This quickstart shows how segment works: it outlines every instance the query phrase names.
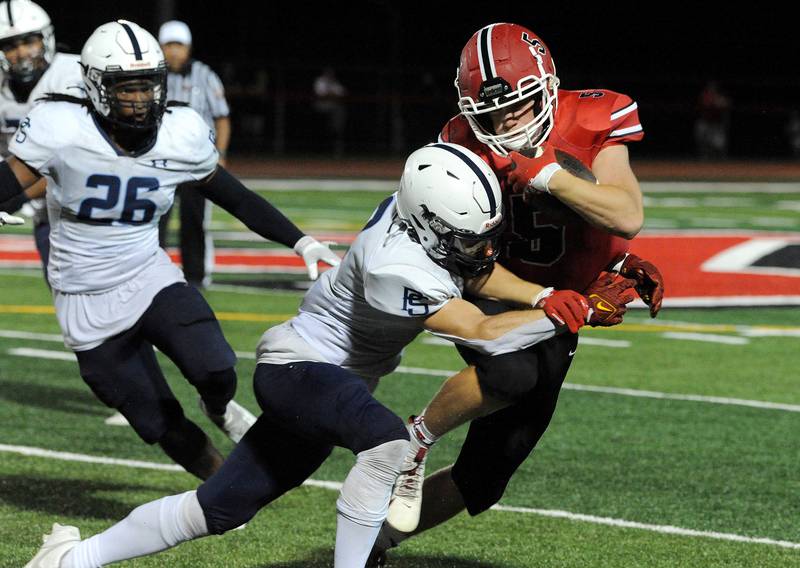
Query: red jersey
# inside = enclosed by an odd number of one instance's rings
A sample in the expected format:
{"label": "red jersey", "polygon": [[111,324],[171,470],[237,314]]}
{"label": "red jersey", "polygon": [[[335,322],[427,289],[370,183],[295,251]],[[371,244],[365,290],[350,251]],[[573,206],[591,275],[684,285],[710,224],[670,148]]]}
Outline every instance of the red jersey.
{"label": "red jersey", "polygon": [[[546,194],[537,195],[526,205],[521,194],[514,194],[501,177],[507,226],[502,241],[500,263],[525,280],[560,289],[584,290],[617,254],[628,251],[628,241],[589,224],[574,211],[553,196]],[[643,135],[636,104],[626,95],[606,90],[559,91],[555,125],[547,140],[553,147],[573,155],[590,168],[597,154],[607,146],[641,140]],[[466,119],[459,114],[447,123],[440,134],[440,141],[461,144],[482,156],[490,152],[489,148],[477,140]]]}

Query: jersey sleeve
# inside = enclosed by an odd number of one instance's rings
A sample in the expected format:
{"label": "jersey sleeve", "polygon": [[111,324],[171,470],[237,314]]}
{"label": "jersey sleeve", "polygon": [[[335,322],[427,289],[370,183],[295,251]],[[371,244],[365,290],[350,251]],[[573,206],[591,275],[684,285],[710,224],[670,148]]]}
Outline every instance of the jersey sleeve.
{"label": "jersey sleeve", "polygon": [[616,97],[612,104],[609,119],[610,124],[607,136],[602,146],[639,141],[643,138],[644,134],[638,113],[638,104],[626,95],[615,93]]}
{"label": "jersey sleeve", "polygon": [[76,131],[69,123],[70,114],[57,112],[60,106],[67,103],[43,103],[34,107],[20,123],[15,133],[11,138],[9,146],[10,153],[41,174],[48,174],[59,155],[59,149],[65,145],[65,136],[71,131]]}
{"label": "jersey sleeve", "polygon": [[228,104],[225,96],[224,87],[220,78],[215,72],[209,69],[206,80],[205,90],[212,117],[216,119],[229,116],[230,112]]}
{"label": "jersey sleeve", "polygon": [[215,145],[215,139],[214,132],[200,116],[197,112],[188,107],[176,107],[168,110],[176,114],[178,121],[176,131],[179,135],[174,140],[179,145],[172,149],[179,156],[182,163],[182,168],[193,180],[202,180],[215,171],[219,160],[219,155]]}
{"label": "jersey sleeve", "polygon": [[461,295],[454,283],[443,282],[434,275],[414,265],[393,264],[377,267],[367,272],[364,284],[364,292],[367,302],[376,309],[392,315],[406,317],[426,317],[438,311],[450,300]]}

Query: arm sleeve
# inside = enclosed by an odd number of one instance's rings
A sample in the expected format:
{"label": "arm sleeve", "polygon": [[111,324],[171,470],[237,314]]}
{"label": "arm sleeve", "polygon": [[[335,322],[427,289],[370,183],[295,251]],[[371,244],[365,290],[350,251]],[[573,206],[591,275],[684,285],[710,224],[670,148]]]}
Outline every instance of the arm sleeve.
{"label": "arm sleeve", "polygon": [[196,189],[207,198],[233,215],[247,226],[251,230],[265,238],[291,247],[305,234],[278,210],[267,201],[246,187],[226,170],[220,166],[208,181],[197,185]]}
{"label": "arm sleeve", "polygon": [[499,337],[491,340],[483,339],[471,339],[440,333],[430,332],[434,335],[475,350],[485,355],[494,356],[522,350],[540,342],[554,337],[557,331],[552,321],[547,317],[521,325]]}
{"label": "arm sleeve", "polygon": [[407,317],[427,317],[438,311],[451,299],[460,296],[460,292],[454,283],[443,282],[433,274],[411,264],[391,264],[367,270],[364,283],[365,298],[370,305],[379,310],[393,315]]}

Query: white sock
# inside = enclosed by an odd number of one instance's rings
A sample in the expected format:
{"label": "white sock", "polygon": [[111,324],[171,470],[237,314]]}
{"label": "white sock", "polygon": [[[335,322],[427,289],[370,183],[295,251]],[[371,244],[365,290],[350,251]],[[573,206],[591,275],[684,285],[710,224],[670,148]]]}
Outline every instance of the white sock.
{"label": "white sock", "polygon": [[425,418],[424,413],[413,418],[409,428],[412,435],[412,440],[417,442],[424,447],[430,447],[440,438],[430,432],[425,422]]}
{"label": "white sock", "polygon": [[368,557],[381,526],[388,512],[389,501],[394,483],[399,473],[403,458],[408,450],[409,444],[406,440],[395,440],[357,454],[356,463],[350,471],[344,483],[337,502],[338,517],[335,556],[335,568],[348,568],[363,567]]}
{"label": "white sock", "polygon": [[381,526],[364,526],[339,514],[337,518],[337,525],[334,568],[363,568],[368,558]]}
{"label": "white sock", "polygon": [[182,494],[165,497],[136,508],[123,520],[101,533],[81,542],[63,558],[61,564],[61,568],[98,568],[119,561],[155,553],[172,547],[182,542],[203,536],[208,534],[204,515],[194,490]]}

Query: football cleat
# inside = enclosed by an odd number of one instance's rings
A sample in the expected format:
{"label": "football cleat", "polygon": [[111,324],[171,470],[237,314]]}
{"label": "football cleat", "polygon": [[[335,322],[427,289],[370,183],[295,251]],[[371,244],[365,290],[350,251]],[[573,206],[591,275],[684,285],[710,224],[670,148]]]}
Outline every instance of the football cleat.
{"label": "football cleat", "polygon": [[413,438],[409,451],[405,456],[401,472],[396,481],[393,490],[386,521],[390,526],[399,531],[406,533],[414,531],[419,523],[422,501],[422,488],[424,480],[425,465],[429,448],[414,442]]}
{"label": "football cleat", "polygon": [[238,443],[248,430],[256,421],[256,417],[245,408],[231,399],[227,405],[225,413],[222,415],[213,414],[208,411],[202,399],[200,399],[199,404],[201,409],[211,421],[225,433],[234,443]]}
{"label": "football cleat", "polygon": [[78,528],[71,526],[63,526],[57,523],[54,523],[50,534],[43,535],[43,544],[32,560],[26,564],[24,568],[60,568],[62,558],[81,541]]}

